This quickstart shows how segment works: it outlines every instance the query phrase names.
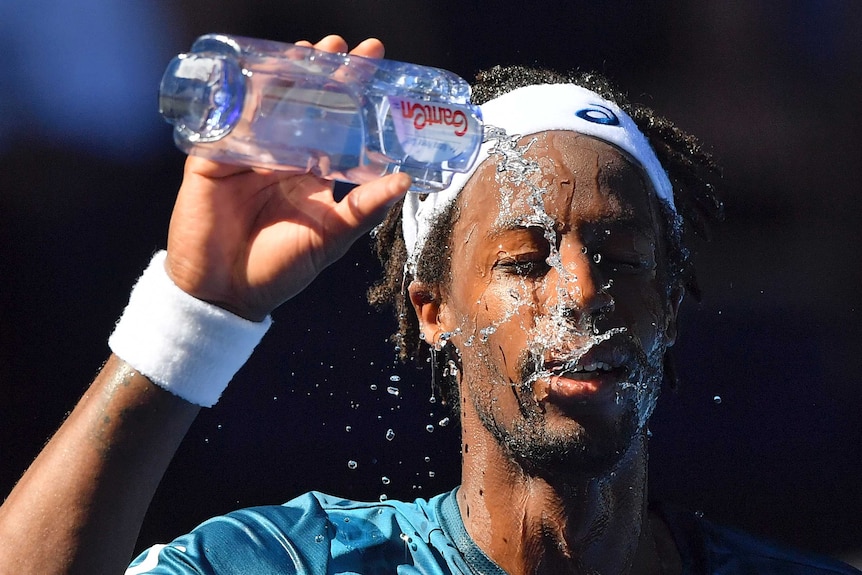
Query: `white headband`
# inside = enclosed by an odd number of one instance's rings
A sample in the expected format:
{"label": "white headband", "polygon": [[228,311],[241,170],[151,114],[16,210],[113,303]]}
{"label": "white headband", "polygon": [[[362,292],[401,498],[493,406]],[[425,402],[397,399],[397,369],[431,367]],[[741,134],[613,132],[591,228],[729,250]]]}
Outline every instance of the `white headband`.
{"label": "white headband", "polygon": [[[584,88],[571,84],[543,84],[519,88],[492,100],[481,106],[485,128],[491,126],[504,129],[508,135],[524,136],[550,130],[572,131],[607,142],[628,153],[644,170],[658,197],[675,210],[671,183],[648,141],[631,118],[615,104]],[[402,229],[408,256],[405,270],[416,276],[416,263],[435,216],[443,211],[453,202],[477,168],[488,157],[495,142],[486,139],[470,172],[454,174],[450,186],[442,191],[430,194],[422,201],[420,194],[408,193],[403,204]]]}

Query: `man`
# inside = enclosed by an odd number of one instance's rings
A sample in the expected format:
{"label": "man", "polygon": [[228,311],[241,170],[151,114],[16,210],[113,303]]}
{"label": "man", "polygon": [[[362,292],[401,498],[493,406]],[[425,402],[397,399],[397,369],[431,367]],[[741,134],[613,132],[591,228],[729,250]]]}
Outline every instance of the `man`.
{"label": "man", "polygon": [[[682,513],[647,508],[647,422],[659,392],[667,349],[674,343],[676,312],[692,273],[681,245],[683,219],[712,196],[710,184],[698,175],[715,169],[689,138],[643,110],[630,108],[650,139],[616,103],[547,73],[500,69],[490,73],[477,93],[490,131],[476,172],[457,178],[448,190],[422,198],[410,194],[392,210],[377,233],[388,272],[371,299],[393,302],[399,310],[402,351],[416,355],[421,339],[429,345],[438,380],[461,411],[463,464],[461,487],[426,501],[364,504],[313,493],[283,505],[245,510],[214,519],[170,544],[155,546],[135,560],[126,573],[850,573],[854,570],[831,561],[782,551]],[[212,405],[268,327],[268,313],[302,289],[406,192],[410,179],[399,173],[356,188],[340,203],[332,201],[331,184],[309,176],[290,176],[190,159],[171,222],[167,252],[158,254],[142,277],[110,342],[113,354],[84,398],[0,509],[0,566],[13,573],[119,573],[131,552],[142,517],[164,469],[200,405]],[[359,45],[353,53],[380,58],[383,46],[372,40]],[[322,50],[346,50],[342,39],[329,36],[316,46]]]}

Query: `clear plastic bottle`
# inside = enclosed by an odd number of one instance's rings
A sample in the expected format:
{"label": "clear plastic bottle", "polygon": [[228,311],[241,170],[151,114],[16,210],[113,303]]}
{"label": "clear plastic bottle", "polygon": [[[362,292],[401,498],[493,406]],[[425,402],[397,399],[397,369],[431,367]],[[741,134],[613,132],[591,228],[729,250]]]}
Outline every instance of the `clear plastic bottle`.
{"label": "clear plastic bottle", "polygon": [[228,163],[313,173],[328,179],[361,183],[391,172],[403,171],[414,177],[413,191],[432,192],[447,187],[453,172],[466,172],[474,162],[482,141],[483,128],[480,109],[470,103],[470,85],[457,75],[444,70],[393,61],[326,52],[290,44],[225,35],[208,35],[198,38],[188,53],[179,55],[168,65],[160,87],[160,112],[174,127],[174,142],[185,152]]}

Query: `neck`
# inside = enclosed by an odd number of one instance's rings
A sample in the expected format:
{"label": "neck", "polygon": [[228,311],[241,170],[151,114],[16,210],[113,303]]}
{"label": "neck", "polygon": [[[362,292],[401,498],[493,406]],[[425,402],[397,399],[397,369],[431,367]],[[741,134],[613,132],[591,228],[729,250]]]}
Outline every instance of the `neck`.
{"label": "neck", "polygon": [[[473,414],[463,412],[463,469],[458,501],[466,529],[478,546],[505,571],[513,575],[551,573],[594,574],[657,573],[659,564],[646,513],[646,437],[638,436],[616,466],[598,475],[586,475],[575,471],[561,475],[528,473],[508,456]],[[462,403],[466,412],[471,408]]]}

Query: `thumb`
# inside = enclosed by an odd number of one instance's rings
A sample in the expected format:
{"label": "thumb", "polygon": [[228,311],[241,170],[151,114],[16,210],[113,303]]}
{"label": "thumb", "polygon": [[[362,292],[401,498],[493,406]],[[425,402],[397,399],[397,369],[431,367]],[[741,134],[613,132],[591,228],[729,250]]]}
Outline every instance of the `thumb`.
{"label": "thumb", "polygon": [[336,211],[339,231],[355,239],[369,230],[383,218],[387,209],[404,195],[410,187],[412,180],[406,173],[396,173],[364,184],[353,189],[337,204]]}

